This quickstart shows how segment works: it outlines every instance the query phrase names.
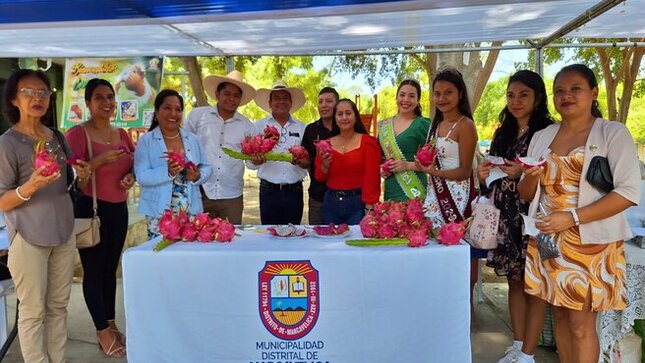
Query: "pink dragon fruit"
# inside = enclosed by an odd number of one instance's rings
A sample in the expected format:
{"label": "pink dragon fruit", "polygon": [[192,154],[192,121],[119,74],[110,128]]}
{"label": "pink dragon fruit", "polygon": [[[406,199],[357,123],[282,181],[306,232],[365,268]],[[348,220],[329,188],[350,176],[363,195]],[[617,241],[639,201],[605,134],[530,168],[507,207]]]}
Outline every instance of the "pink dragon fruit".
{"label": "pink dragon fruit", "polygon": [[278,140],[279,142],[280,134],[277,129],[273,126],[266,126],[263,132],[263,135],[265,139],[274,139],[277,144]]}
{"label": "pink dragon fruit", "polygon": [[66,160],[66,164],[67,163],[70,165],[77,165],[78,163],[78,161],[86,161],[86,159],[82,156],[78,155],[74,155],[72,156]]}
{"label": "pink dragon fruit", "polygon": [[192,224],[194,225],[197,230],[201,230],[204,226],[208,225],[210,222],[209,214],[207,213],[202,213],[195,215],[192,220]]}
{"label": "pink dragon fruit", "polygon": [[441,227],[438,232],[438,237],[437,237],[441,244],[448,245],[455,245],[459,244],[461,239],[464,235],[466,230],[467,221],[462,222],[451,222]]}
{"label": "pink dragon fruit", "polygon": [[315,143],[316,151],[317,154],[326,153],[328,154],[332,152],[332,148],[331,144],[329,140],[320,140]]}
{"label": "pink dragon fruit", "polygon": [[34,162],[34,168],[37,169],[44,167],[44,169],[41,174],[44,176],[50,176],[61,170],[54,155],[48,153],[45,149],[45,141],[40,140],[36,143],[34,147],[35,151]]}
{"label": "pink dragon fruit", "polygon": [[182,226],[190,223],[190,217],[188,213],[184,210],[180,210],[177,214],[175,218],[177,219]]}
{"label": "pink dragon fruit", "polygon": [[198,231],[196,227],[192,224],[184,224],[180,229],[181,238],[183,241],[190,242],[194,241],[197,235]]}
{"label": "pink dragon fruit", "polygon": [[175,162],[180,166],[185,169],[187,161],[185,157],[184,153],[176,151],[168,151],[165,156],[166,158]]}
{"label": "pink dragon fruit", "polygon": [[393,226],[392,226],[388,224],[380,224],[382,225],[378,226],[377,233],[377,237],[382,238],[393,238],[396,236],[396,232]]}
{"label": "pink dragon fruit", "polygon": [[255,153],[254,142],[253,143],[254,139],[255,138],[248,136],[244,138],[244,139],[241,143],[241,152],[245,154],[250,155]]}
{"label": "pink dragon fruit", "polygon": [[259,145],[259,152],[263,154],[269,153],[277,144],[276,140],[272,138],[264,138]]}
{"label": "pink dragon fruit", "polygon": [[437,151],[436,153],[436,148],[433,142],[429,142],[425,144],[420,148],[419,148],[416,154],[416,158],[420,164],[427,167],[433,163],[436,157]]}
{"label": "pink dragon fruit", "polygon": [[409,241],[408,246],[413,247],[420,247],[425,245],[428,238],[428,232],[425,230],[421,229],[417,229],[412,231],[406,235],[406,237]]}
{"label": "pink dragon fruit", "polygon": [[210,227],[205,227],[200,230],[197,235],[197,241],[202,242],[212,242],[215,238],[215,228],[208,226]]}
{"label": "pink dragon fruit", "polygon": [[359,224],[361,232],[364,237],[371,238],[375,237],[377,232],[377,228],[380,223],[373,213],[368,213],[370,214],[365,215]]}
{"label": "pink dragon fruit", "polygon": [[308,159],[309,157],[308,151],[302,146],[298,145],[294,145],[288,150],[292,155],[294,160],[297,160]]}
{"label": "pink dragon fruit", "polygon": [[160,233],[164,239],[172,242],[177,241],[181,239],[181,225],[178,219],[173,216],[173,212],[170,210],[165,210],[160,218],[158,228]]}
{"label": "pink dragon fruit", "polygon": [[391,175],[392,175],[391,167],[393,162],[393,159],[387,159],[385,162],[380,165],[381,174],[387,177]]}
{"label": "pink dragon fruit", "polygon": [[215,239],[220,242],[231,242],[235,234],[235,226],[229,222],[221,219],[219,226],[215,235]]}

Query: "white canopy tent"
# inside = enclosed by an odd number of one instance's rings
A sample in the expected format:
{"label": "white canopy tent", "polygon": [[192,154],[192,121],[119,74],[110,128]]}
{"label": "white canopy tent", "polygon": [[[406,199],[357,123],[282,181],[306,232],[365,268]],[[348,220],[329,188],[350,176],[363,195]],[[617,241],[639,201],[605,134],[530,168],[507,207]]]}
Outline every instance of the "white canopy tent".
{"label": "white canopy tent", "polygon": [[383,1],[375,0],[341,1],[327,0],[312,1],[302,0],[277,1],[261,0],[247,1],[244,9],[235,8],[234,1],[164,0],[154,1],[23,0],[0,2],[0,57],[70,57],[160,55],[328,55],[367,49],[395,48],[531,39],[544,39],[533,46],[540,48],[560,37],[600,38],[615,37],[645,37],[645,0],[610,1],[586,0],[510,0],[452,0]]}

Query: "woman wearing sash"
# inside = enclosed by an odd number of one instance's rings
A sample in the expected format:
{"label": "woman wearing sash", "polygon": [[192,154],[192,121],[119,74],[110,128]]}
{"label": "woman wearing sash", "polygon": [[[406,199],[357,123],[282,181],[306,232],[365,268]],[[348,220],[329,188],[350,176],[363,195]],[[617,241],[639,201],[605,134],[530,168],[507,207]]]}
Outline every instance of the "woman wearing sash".
{"label": "woman wearing sash", "polygon": [[380,181],[379,172],[380,148],[375,138],[368,135],[355,103],[348,99],[340,99],[334,107],[332,127],[329,140],[332,147],[331,153],[321,152],[315,157],[315,176],[318,181],[326,183],[327,187],[323,200],[323,220],[325,224],[333,223],[338,224],[345,223],[351,225],[358,225],[365,214],[365,209],[372,209],[373,204],[379,201],[380,195]]}
{"label": "woman wearing sash", "polygon": [[506,276],[508,287],[508,304],[514,344],[506,350],[506,355],[496,363],[510,363],[517,359],[523,362],[531,360],[536,349],[544,318],[545,302],[524,292],[524,275],[527,245],[527,239],[523,235],[521,214],[528,214],[528,202],[521,201],[516,187],[523,170],[520,163],[512,161],[517,157],[526,156],[529,144],[534,134],[554,122],[547,108],[547,95],[543,79],[537,73],[527,70],[520,70],[509,78],[506,95],[506,105],[498,117],[501,125],[495,132],[490,151],[491,155],[504,158],[506,164],[499,167],[508,176],[495,180],[488,189],[485,182],[494,166],[488,162],[479,165],[477,170],[482,192],[489,193],[496,207],[500,209],[499,237],[497,249],[489,251],[487,265],[493,267],[498,276]]}
{"label": "woman wearing sash", "polygon": [[426,141],[430,124],[427,118],[422,117],[420,104],[421,88],[418,82],[414,80],[408,79],[401,82],[397,90],[397,101],[398,115],[381,121],[378,126],[378,136],[385,161],[390,163],[389,172],[381,172],[385,179],[384,188],[384,200],[404,201],[416,198],[425,200],[427,184],[427,176],[415,165],[414,158],[417,151]]}
{"label": "woman wearing sash", "polygon": [[[433,82],[433,92],[432,101],[435,106],[435,119],[431,128],[429,137],[436,142],[437,157],[434,163],[426,167],[417,162],[415,167],[429,174],[429,184],[425,201],[426,215],[432,222],[434,227],[439,227],[452,221],[461,221],[471,217],[471,202],[475,196],[474,181],[472,167],[477,141],[477,135],[468,98],[466,86],[461,73],[453,68],[446,68],[437,74]],[[478,259],[486,257],[487,251],[483,250],[471,249],[471,288],[477,280],[477,267]]]}

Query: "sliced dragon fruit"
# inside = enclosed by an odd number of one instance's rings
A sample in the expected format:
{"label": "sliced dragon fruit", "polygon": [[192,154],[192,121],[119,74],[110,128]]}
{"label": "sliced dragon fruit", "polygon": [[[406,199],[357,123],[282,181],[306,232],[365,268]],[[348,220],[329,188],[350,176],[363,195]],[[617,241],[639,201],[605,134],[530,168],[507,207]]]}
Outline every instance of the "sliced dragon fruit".
{"label": "sliced dragon fruit", "polygon": [[506,165],[505,160],[503,157],[487,155],[486,158],[487,161],[494,166],[502,166]]}
{"label": "sliced dragon fruit", "polygon": [[515,161],[520,163],[523,167],[527,168],[538,167],[544,165],[546,162],[546,160],[542,158],[528,157],[529,156],[525,157],[517,157],[516,156]]}
{"label": "sliced dragon fruit", "polygon": [[331,224],[325,226],[323,225],[319,226],[315,226],[312,228],[318,235],[325,236],[337,235],[345,233],[349,228],[350,227],[346,224],[341,224],[337,226],[336,227],[333,223],[329,223]]}
{"label": "sliced dragon fruit", "polygon": [[295,226],[291,224],[287,225],[279,225],[272,227],[267,228],[267,229],[271,235],[279,237],[300,237],[305,235],[306,231],[303,229],[299,229]]}

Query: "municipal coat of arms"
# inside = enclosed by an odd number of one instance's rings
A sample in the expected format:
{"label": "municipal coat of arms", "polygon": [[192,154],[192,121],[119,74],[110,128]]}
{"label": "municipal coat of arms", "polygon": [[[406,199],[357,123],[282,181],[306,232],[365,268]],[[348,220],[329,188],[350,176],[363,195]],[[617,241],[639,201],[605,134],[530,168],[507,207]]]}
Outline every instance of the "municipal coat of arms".
{"label": "municipal coat of arms", "polygon": [[319,305],[318,272],[309,261],[267,261],[264,267],[259,273],[259,303],[260,317],[263,324],[269,332],[278,338],[286,340],[300,339],[309,333],[316,323],[319,312]]}

